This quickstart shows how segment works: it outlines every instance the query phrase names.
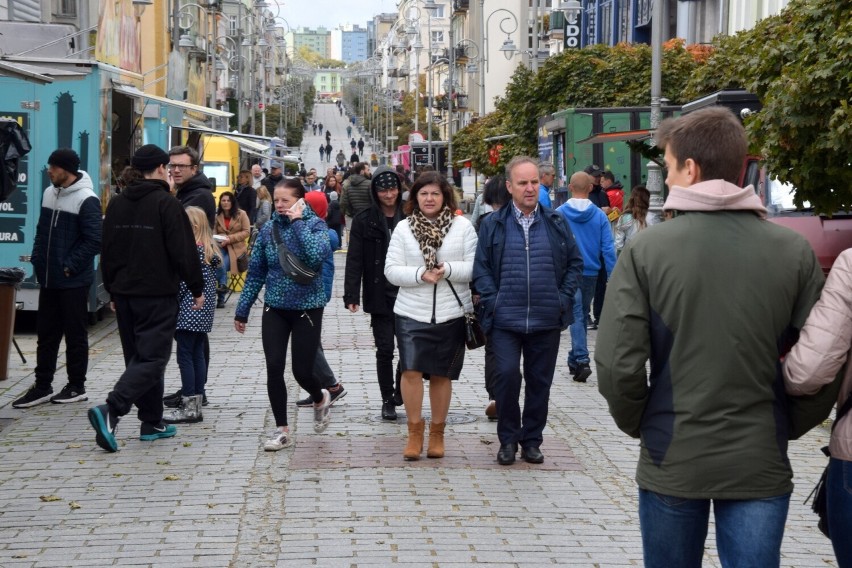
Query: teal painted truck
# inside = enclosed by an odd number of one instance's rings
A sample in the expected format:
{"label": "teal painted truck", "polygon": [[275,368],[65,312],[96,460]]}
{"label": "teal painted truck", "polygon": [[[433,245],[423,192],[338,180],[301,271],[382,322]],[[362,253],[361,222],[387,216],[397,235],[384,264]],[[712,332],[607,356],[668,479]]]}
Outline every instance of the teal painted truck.
{"label": "teal painted truck", "polygon": [[[47,173],[47,158],[56,148],[67,147],[74,149],[82,159],[80,169],[89,173],[104,210],[108,203],[115,177],[128,161],[134,149],[149,141],[165,145],[165,129],[158,110],[153,117],[141,99],[118,91],[116,86],[142,83],[140,75],[94,61],[35,59],[15,64],[38,67],[40,73],[54,79],[50,84],[39,84],[19,78],[0,76],[0,115],[17,121],[27,134],[33,149],[20,163],[17,188],[5,202],[0,203],[0,267],[22,267],[26,275],[16,297],[19,309],[34,311],[38,308],[39,287],[34,276],[30,258],[44,190],[50,183]],[[109,299],[100,280],[100,271],[96,271],[96,280],[90,292],[89,303],[90,320],[94,321]]]}

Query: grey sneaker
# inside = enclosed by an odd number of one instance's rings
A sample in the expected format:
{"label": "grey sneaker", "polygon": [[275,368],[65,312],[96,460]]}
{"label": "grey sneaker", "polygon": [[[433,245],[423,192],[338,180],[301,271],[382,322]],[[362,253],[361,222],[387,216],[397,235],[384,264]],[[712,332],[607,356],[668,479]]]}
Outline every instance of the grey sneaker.
{"label": "grey sneaker", "polygon": [[290,436],[289,432],[276,429],[264,443],[263,447],[265,451],[278,451],[292,445],[292,439]]}
{"label": "grey sneaker", "polygon": [[330,421],[331,396],[328,390],[322,388],[323,398],[320,403],[314,405],[314,431],[317,433],[321,433],[325,431]]}
{"label": "grey sneaker", "polygon": [[33,384],[25,394],[12,403],[12,408],[27,408],[48,402],[51,398],[53,392],[52,388],[40,388]]}
{"label": "grey sneaker", "polygon": [[68,384],[56,395],[50,398],[50,403],[60,404],[71,403],[81,401],[87,401],[88,398],[84,387],[76,387]]}

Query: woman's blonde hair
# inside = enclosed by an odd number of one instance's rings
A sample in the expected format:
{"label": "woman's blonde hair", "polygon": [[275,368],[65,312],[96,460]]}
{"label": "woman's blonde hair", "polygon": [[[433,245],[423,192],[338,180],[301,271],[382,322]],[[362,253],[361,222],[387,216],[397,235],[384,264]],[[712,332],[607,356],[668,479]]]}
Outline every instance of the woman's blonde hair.
{"label": "woman's blonde hair", "polygon": [[266,187],[262,185],[257,188],[256,192],[258,198],[264,201],[272,202],[272,199]]}
{"label": "woman's blonde hair", "polygon": [[218,257],[221,262],[222,258],[217,246],[214,245],[212,234],[206,214],[200,207],[190,206],[185,208],[194,233],[195,241],[203,246],[204,254],[204,263],[209,264],[214,256]]}

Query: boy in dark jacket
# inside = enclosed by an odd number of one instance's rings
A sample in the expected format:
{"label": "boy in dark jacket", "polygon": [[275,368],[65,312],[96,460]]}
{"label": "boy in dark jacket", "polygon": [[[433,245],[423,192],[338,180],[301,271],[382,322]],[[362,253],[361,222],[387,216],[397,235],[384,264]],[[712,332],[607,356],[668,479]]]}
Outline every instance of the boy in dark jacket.
{"label": "boy in dark jacket", "polygon": [[89,420],[95,430],[97,445],[110,452],[119,451],[114,432],[120,417],[128,413],[135,403],[141,423],[140,440],[148,441],[175,436],[176,428],[163,422],[163,375],[171,353],[178,312],[177,297],[180,281],[184,281],[195,299],[195,309],[202,309],[204,282],[191,225],[182,205],[170,195],[166,168],[170,156],[156,145],[145,145],[136,152],[130,164],[141,173],[143,179],[132,183],[119,195],[111,200],[105,216],[101,264],[105,288],[110,293],[117,318],[126,365],[126,369],[103,404],[89,409]]}
{"label": "boy in dark jacket", "polygon": [[382,409],[382,419],[394,421],[398,418],[395,407],[402,403],[399,387],[401,372],[397,366],[395,382],[393,368],[395,327],[393,310],[399,288],[388,283],[384,275],[384,266],[391,235],[398,222],[403,219],[400,179],[392,169],[383,166],[377,169],[370,185],[371,205],[356,215],[352,223],[346,261],[343,299],[348,310],[353,313],[357,312],[361,303],[361,290],[363,281],[363,310],[371,315],[371,323],[376,349],[376,373],[383,402]]}

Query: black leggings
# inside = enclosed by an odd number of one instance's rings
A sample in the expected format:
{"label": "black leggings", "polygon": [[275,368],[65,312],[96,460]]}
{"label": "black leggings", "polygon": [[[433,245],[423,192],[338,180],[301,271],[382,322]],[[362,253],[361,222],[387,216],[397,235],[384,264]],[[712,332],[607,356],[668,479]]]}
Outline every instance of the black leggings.
{"label": "black leggings", "polygon": [[287,392],[284,378],[284,374],[288,342],[292,333],[292,372],[298,384],[311,395],[314,402],[322,402],[322,392],[320,382],[313,377],[313,369],[317,350],[320,343],[323,308],[297,311],[264,307],[262,319],[262,341],[267,367],[267,391],[277,426],[287,426]]}

